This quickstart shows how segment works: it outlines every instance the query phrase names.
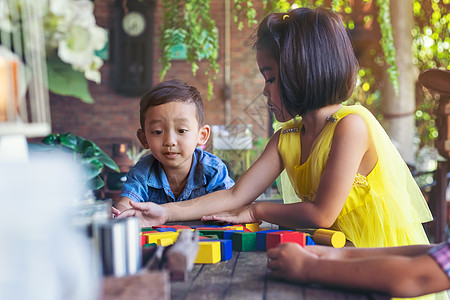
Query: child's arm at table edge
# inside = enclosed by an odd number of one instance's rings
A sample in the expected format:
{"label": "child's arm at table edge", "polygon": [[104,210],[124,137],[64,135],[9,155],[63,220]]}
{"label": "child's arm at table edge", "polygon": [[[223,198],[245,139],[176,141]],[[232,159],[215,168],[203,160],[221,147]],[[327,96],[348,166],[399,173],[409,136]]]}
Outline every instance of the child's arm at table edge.
{"label": "child's arm at table edge", "polygon": [[[327,285],[340,286],[378,291],[387,292],[394,297],[412,297],[445,290],[450,288],[450,280],[436,262],[428,254],[423,254],[416,256],[390,255],[348,260],[338,260],[318,259],[312,268],[304,271],[308,272],[308,282],[322,283]],[[401,252],[406,249],[401,250],[392,248],[390,250]]]}
{"label": "child's arm at table edge", "polygon": [[227,211],[231,211],[246,206],[252,202],[272,184],[284,168],[281,157],[278,152],[278,144],[279,132],[276,132],[271,138],[264,151],[260,157],[239,179],[234,186],[229,189],[214,192],[201,197],[186,201],[167,203],[162,205],[167,210],[167,218],[166,222],[176,221],[197,220],[204,216]]}

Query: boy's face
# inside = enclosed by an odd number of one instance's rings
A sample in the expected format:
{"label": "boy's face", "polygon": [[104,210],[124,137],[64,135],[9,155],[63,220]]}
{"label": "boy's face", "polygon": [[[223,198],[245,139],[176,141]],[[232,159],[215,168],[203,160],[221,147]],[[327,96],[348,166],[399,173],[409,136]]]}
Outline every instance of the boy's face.
{"label": "boy's face", "polygon": [[200,146],[205,145],[209,137],[210,129],[208,125],[204,125],[199,128],[196,107],[194,103],[174,102],[171,102],[148,108],[146,112],[145,124],[145,128],[138,130],[137,135],[143,147],[150,150],[157,160],[161,162],[165,170],[172,169],[184,170],[189,171],[191,166],[192,156],[196,146]]}

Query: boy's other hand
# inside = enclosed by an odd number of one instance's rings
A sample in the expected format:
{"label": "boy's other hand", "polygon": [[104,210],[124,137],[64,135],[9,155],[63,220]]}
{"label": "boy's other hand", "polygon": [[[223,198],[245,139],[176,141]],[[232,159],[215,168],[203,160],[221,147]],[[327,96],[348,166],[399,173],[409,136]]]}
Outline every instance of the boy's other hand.
{"label": "boy's other hand", "polygon": [[150,202],[143,203],[139,202],[129,201],[132,208],[124,211],[120,212],[120,214],[116,216],[117,218],[134,217],[138,217],[141,222],[141,227],[147,227],[164,224],[167,219],[167,211],[163,206]]}

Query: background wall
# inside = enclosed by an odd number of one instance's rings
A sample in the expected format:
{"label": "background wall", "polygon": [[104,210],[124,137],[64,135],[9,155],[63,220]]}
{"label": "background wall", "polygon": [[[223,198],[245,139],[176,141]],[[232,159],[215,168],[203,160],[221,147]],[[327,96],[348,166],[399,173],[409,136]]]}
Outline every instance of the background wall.
{"label": "background wall", "polygon": [[[86,104],[75,98],[51,94],[50,98],[51,106],[52,128],[53,133],[70,132],[91,140],[97,144],[110,155],[113,143],[124,140],[138,143],[135,133],[139,126],[139,97],[129,97],[118,94],[113,90],[111,73],[114,63],[107,59],[101,70],[102,76],[102,82],[100,86],[90,81],[89,89],[95,101],[93,104]],[[236,24],[231,21],[231,115],[230,124],[253,124],[253,133],[255,141],[258,137],[269,137],[269,117],[265,97],[261,94],[264,81],[258,70],[255,57],[255,53],[251,48],[251,42],[249,38],[256,26],[239,31]],[[211,125],[218,124],[225,124],[224,92],[225,86],[224,75],[224,63],[225,51],[224,47],[225,25],[224,0],[212,0],[211,9],[218,28],[220,45],[219,60],[220,70],[214,85],[214,93],[211,99],[207,100],[207,79],[201,64],[196,77],[192,76],[191,65],[182,60],[172,60],[172,67],[166,75],[165,80],[177,78],[197,87],[203,96],[206,118],[206,122]],[[98,25],[108,30],[113,27],[114,22],[120,22],[113,17],[114,0],[95,0],[95,14]],[[161,1],[157,1],[155,11],[154,33],[153,82],[149,84],[149,88],[159,81],[159,73],[162,67],[158,62],[161,52],[158,45],[159,34],[162,15],[161,8]],[[256,7],[259,17],[263,17],[262,7]]]}

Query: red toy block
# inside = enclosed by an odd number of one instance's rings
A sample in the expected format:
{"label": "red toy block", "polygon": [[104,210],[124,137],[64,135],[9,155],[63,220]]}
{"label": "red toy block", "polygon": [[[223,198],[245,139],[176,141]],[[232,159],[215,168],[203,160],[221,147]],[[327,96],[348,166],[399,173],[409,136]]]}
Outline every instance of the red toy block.
{"label": "red toy block", "polygon": [[266,234],[266,250],[273,248],[282,243],[289,242],[293,242],[298,244],[304,247],[306,242],[306,237],[305,233],[301,233],[296,231],[279,231],[277,232],[271,232]]}

